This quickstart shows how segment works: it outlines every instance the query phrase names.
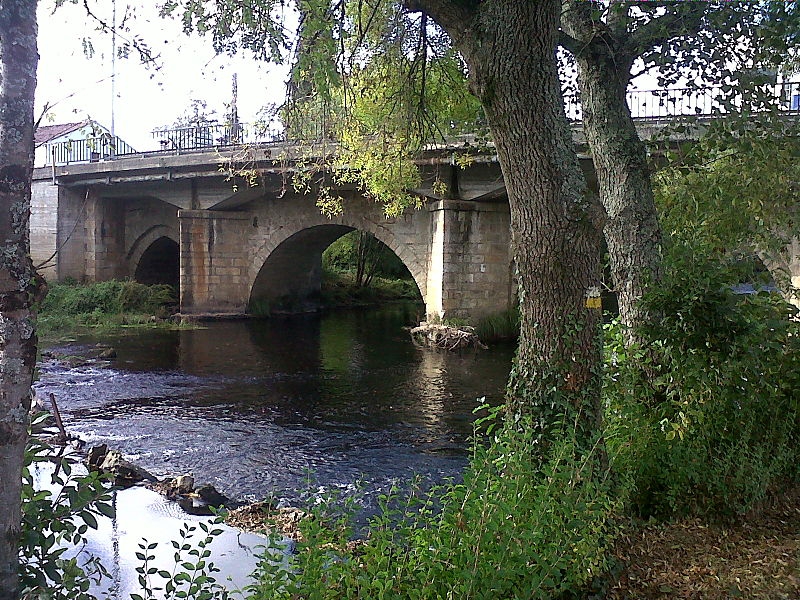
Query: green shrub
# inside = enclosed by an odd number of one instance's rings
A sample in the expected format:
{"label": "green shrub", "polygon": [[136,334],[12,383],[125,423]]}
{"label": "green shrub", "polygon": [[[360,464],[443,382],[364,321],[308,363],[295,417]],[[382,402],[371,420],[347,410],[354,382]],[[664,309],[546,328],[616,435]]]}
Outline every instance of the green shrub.
{"label": "green shrub", "polygon": [[647,306],[662,318],[643,330],[649,345],[644,349],[625,350],[618,327],[609,327],[608,368],[605,385],[608,429],[607,439],[618,472],[631,480],[633,486],[632,509],[640,515],[665,517],[691,513],[717,517],[744,513],[757,505],[770,491],[799,478],[800,449],[800,326],[788,318],[793,309],[776,294],[738,296],[729,291],[730,273],[713,261],[694,260],[677,264],[646,300]]}
{"label": "green shrub", "polygon": [[149,286],[128,280],[124,281],[111,280],[92,284],[79,284],[72,282],[50,284],[48,293],[40,307],[38,321],[40,331],[45,333],[66,328],[138,325],[150,321],[152,316],[166,317],[177,302],[174,288],[167,285],[155,285]]}
{"label": "green shrub", "polygon": [[415,302],[420,301],[419,291],[413,279],[391,279],[380,277],[375,277],[371,280],[370,285],[365,287],[357,285],[353,272],[349,271],[340,271],[327,269],[324,273],[321,292],[321,299],[324,306],[339,306],[376,304],[388,301],[408,301]]}
{"label": "green shrub", "polygon": [[51,284],[48,293],[41,306],[40,312],[45,315],[74,315],[99,314],[106,315],[130,312],[155,314],[165,306],[176,302],[175,291],[170,285],[157,285],[149,286],[128,280],[124,281],[111,280],[87,285],[69,283]]}
{"label": "green shrub", "polygon": [[162,598],[166,600],[189,599],[194,600],[229,600],[232,596],[215,576],[221,571],[212,560],[211,544],[215,538],[224,532],[218,527],[224,520],[224,513],[220,513],[210,522],[200,521],[193,525],[184,522],[179,531],[179,540],[171,540],[171,546],[174,550],[173,561],[170,570],[157,568],[155,551],[158,546],[157,542],[150,543],[145,538],[138,545],[136,556],[141,565],[136,567],[137,579],[141,592],[130,594],[130,600],[149,600],[155,598]]}
{"label": "green shrub", "polygon": [[519,307],[515,307],[490,315],[479,320],[476,326],[476,332],[481,340],[487,342],[501,340],[514,340],[519,336],[520,320]]}
{"label": "green shrub", "polygon": [[[110,575],[97,558],[85,557],[80,552],[85,543],[85,535],[89,528],[97,528],[97,516],[102,515],[112,517],[114,513],[106,480],[95,472],[79,476],[73,469],[78,460],[63,456],[46,444],[31,438],[26,449],[22,486],[22,534],[20,538],[20,570],[21,598],[47,598],[51,600],[94,600],[89,591],[91,582]],[[46,478],[50,485],[40,485],[38,480]],[[43,469],[37,478],[36,469]]]}
{"label": "green shrub", "polygon": [[620,503],[611,497],[611,489],[596,454],[582,457],[569,437],[554,445],[547,461],[538,460],[533,428],[520,421],[514,426],[501,426],[491,433],[489,444],[475,443],[472,458],[461,482],[449,484],[426,493],[418,487],[403,493],[396,490],[382,498],[380,513],[371,520],[362,544],[349,544],[354,530],[346,517],[335,517],[329,506],[315,511],[315,517],[304,522],[304,540],[289,566],[282,562],[279,549],[267,554],[258,572],[259,582],[251,589],[256,599],[291,598],[323,599],[328,598],[466,599],[523,598],[527,599],[564,597],[583,588],[606,569],[606,550],[612,542],[612,518]]}
{"label": "green shrub", "polygon": [[365,236],[359,230],[349,232],[332,243],[324,252],[322,258],[324,268],[328,270],[355,272],[359,261],[359,253],[367,255],[360,258],[367,261],[366,269],[378,276],[389,278],[404,279],[410,276],[408,270],[400,258],[384,244],[369,234]]}

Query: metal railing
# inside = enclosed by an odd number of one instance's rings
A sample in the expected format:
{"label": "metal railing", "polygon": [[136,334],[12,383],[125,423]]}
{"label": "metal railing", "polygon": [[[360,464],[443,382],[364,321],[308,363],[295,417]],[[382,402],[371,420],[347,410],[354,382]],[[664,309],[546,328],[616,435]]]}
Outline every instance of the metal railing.
{"label": "metal railing", "polygon": [[171,129],[160,129],[152,132],[153,138],[158,141],[161,150],[187,150],[224,147],[260,143],[281,141],[283,137],[283,129],[278,125],[272,122],[251,124],[244,123],[228,124],[214,124],[194,126]]}
{"label": "metal railing", "polygon": [[113,137],[108,134],[89,138],[51,143],[47,143],[47,166],[56,165],[64,165],[75,163],[97,162],[101,160],[109,160],[121,156],[132,154],[136,152],[132,147],[118,137]]}
{"label": "metal railing", "polygon": [[[728,113],[747,107],[754,112],[772,109],[782,112],[800,114],[800,82],[788,82],[783,84],[760,86],[747,96],[733,94],[723,86],[718,86],[699,88],[672,88],[649,90],[632,90],[627,93],[627,100],[633,118],[639,120],[655,120],[668,118],[693,116],[706,117]],[[579,122],[583,119],[579,94],[568,94],[564,99],[566,116],[572,121]]]}
{"label": "metal railing", "polygon": [[[784,113],[800,115],[800,81],[758,88],[757,93],[747,98],[734,95],[722,86],[702,88],[675,88],[651,90],[630,90],[627,99],[633,118],[639,120],[658,120],[684,116],[708,117],[728,113],[746,106],[755,111],[773,109]],[[274,120],[266,123],[212,124],[152,131],[152,135],[158,146],[151,152],[173,152],[205,150],[243,145],[272,143],[286,141],[288,137],[299,142],[312,142],[324,139],[333,141],[329,129],[318,124],[308,122],[288,136],[282,124]],[[105,136],[48,144],[48,164],[59,165],[112,159],[137,153],[134,149],[117,137]],[[581,122],[582,112],[579,95],[571,94],[564,97],[565,114],[574,123]],[[456,135],[481,127],[476,124],[458,123],[451,126],[450,132]]]}

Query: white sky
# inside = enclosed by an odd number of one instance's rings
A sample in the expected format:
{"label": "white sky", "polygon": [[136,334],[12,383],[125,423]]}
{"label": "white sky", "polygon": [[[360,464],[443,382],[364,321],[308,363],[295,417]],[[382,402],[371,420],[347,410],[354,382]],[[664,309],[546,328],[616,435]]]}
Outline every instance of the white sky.
{"label": "white sky", "polygon": [[[160,70],[146,69],[132,52],[130,58],[116,60],[115,133],[138,150],[157,149],[150,133],[155,128],[172,124],[188,107],[192,99],[201,99],[224,120],[225,104],[230,102],[232,74],[238,73],[238,108],[240,119],[245,122],[254,120],[259,109],[268,103],[282,103],[287,68],[267,65],[243,53],[234,58],[215,56],[210,38],[188,37],[182,33],[179,23],[158,18],[154,0],[150,6],[141,10],[133,29],[162,57]],[[111,36],[98,31],[81,5],[66,4],[53,13],[53,0],[42,0],[39,4],[39,64],[37,94],[37,118],[45,104],[55,104],[43,120],[43,125],[79,121],[89,116],[106,127],[111,127]],[[93,9],[104,12],[101,16],[111,22],[111,1],[93,3]],[[86,58],[83,48],[83,38],[89,39],[94,48],[94,57]],[[122,18],[125,2],[120,0],[118,4],[118,19]]]}

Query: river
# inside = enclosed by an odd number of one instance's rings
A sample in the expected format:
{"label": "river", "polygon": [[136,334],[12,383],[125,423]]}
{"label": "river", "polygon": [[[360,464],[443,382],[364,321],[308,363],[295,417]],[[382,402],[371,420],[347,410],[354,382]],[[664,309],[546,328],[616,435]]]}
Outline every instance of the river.
{"label": "river", "polygon": [[[434,483],[458,475],[465,465],[473,411],[479,397],[499,402],[508,374],[514,348],[501,345],[486,351],[454,354],[416,347],[404,327],[419,322],[417,306],[391,305],[377,310],[331,312],[324,315],[259,320],[210,322],[195,330],[133,329],[123,335],[86,335],[64,342],[43,345],[50,356],[39,363],[38,396],[56,395],[66,428],[93,446],[104,442],[158,477],[192,473],[199,484],[209,483],[231,498],[243,501],[270,498],[279,504],[302,506],[330,493],[352,494],[368,513],[374,508],[376,496],[417,476]],[[143,537],[158,544],[158,568],[171,569],[170,540],[177,539],[183,521],[196,522],[174,504],[143,488],[134,488],[116,493],[117,518],[100,520],[100,530],[89,531],[85,555],[99,557],[113,575],[93,588],[96,595],[122,599],[139,590],[135,568],[141,564],[135,556]],[[213,558],[229,588],[246,586],[264,539],[224,527],[224,533],[212,544]],[[113,346],[117,358],[70,367],[64,357],[96,354],[98,344]]]}
{"label": "river", "polygon": [[415,347],[403,327],[419,321],[418,306],[391,305],[377,310],[331,312],[324,315],[260,320],[210,322],[197,329],[167,330],[133,330],[125,335],[83,336],[46,347],[58,355],[83,355],[98,344],[110,344],[117,352],[116,360],[68,368],[63,361],[43,359],[36,393],[56,395],[66,427],[92,445],[108,444],[159,477],[191,472],[199,483],[211,483],[227,496],[244,501],[269,497],[293,505],[325,490],[363,490],[366,499],[416,475],[436,481],[457,475],[466,463],[466,441],[471,432],[472,411],[479,397],[500,401],[514,348],[500,345],[488,351],[453,354]]}

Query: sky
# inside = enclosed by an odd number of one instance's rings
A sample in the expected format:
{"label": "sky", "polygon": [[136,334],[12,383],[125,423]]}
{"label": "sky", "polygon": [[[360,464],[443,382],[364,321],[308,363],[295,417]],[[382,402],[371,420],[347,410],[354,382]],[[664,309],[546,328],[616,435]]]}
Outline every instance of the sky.
{"label": "sky", "polygon": [[[157,149],[158,143],[151,136],[152,129],[173,124],[188,108],[193,99],[204,100],[222,121],[231,98],[232,74],[238,74],[238,111],[241,122],[253,121],[261,108],[271,103],[281,103],[285,92],[286,68],[265,64],[243,53],[235,57],[215,56],[210,38],[188,37],[182,31],[179,23],[162,19],[157,15],[155,0],[151,0],[150,6],[139,9],[133,28],[150,46],[154,53],[160,54],[159,69],[146,68],[132,52],[128,59],[117,59],[114,101],[115,134],[139,151]],[[112,86],[112,35],[98,32],[96,23],[88,17],[82,5],[65,4],[53,13],[54,0],[42,0],[39,4],[39,64],[36,102],[38,118],[46,105],[51,105],[42,120],[43,125],[81,121],[89,117],[107,128],[111,128]],[[101,17],[111,22],[111,1],[94,3]],[[84,50],[84,40],[90,40],[94,55],[88,58]],[[119,0],[118,19],[122,19],[125,1]]]}

